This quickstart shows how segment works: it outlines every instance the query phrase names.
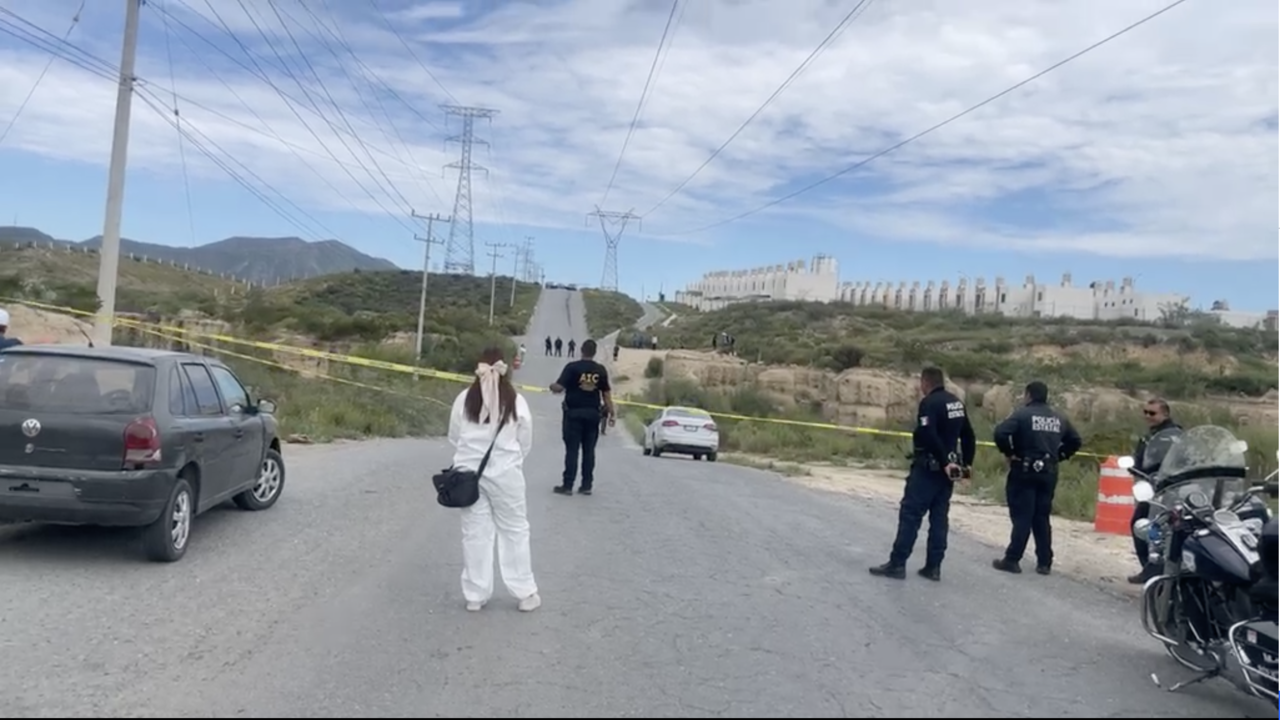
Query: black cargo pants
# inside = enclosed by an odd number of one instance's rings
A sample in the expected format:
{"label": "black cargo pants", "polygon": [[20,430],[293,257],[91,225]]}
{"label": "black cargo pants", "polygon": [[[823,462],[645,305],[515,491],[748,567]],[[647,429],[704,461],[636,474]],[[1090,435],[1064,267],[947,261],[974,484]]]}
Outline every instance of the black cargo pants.
{"label": "black cargo pants", "polygon": [[565,457],[562,484],[567,489],[573,489],[578,472],[579,456],[581,454],[581,489],[586,490],[593,488],[595,461],[595,451],[601,428],[601,412],[597,409],[565,409],[563,420],[563,437],[565,449]]}

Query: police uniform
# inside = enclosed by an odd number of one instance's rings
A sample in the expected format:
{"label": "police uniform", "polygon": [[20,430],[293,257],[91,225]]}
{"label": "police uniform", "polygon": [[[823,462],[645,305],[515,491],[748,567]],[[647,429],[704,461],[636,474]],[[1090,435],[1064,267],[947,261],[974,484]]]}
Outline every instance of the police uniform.
{"label": "police uniform", "polygon": [[1003,558],[993,562],[994,568],[1008,572],[1020,572],[1019,565],[1031,536],[1035,538],[1038,573],[1048,574],[1053,562],[1051,515],[1060,464],[1078,452],[1082,445],[1082,439],[1069,421],[1045,402],[1032,401],[1016,410],[994,429],[994,441],[1000,452],[1010,459],[1006,488],[1006,499],[1012,525],[1011,539]]}
{"label": "police uniform", "polygon": [[912,462],[900,508],[897,534],[888,563],[870,570],[874,575],[898,578],[905,577],[905,564],[912,553],[925,515],[929,515],[926,562],[919,574],[933,580],[938,580],[947,545],[949,504],[954,490],[954,483],[961,478],[948,476],[946,467],[953,464],[967,469],[973,462],[976,450],[976,439],[964,402],[943,387],[937,387],[927,394],[919,403],[917,424],[913,432]]}
{"label": "police uniform", "polygon": [[593,488],[596,444],[600,433],[602,417],[603,393],[610,392],[611,388],[607,368],[593,359],[581,359],[567,364],[556,383],[564,388],[565,396],[563,404],[563,436],[565,448],[564,470],[560,492],[565,493],[572,491],[578,471],[579,453],[581,454],[581,469],[582,477],[580,492],[588,494]]}
{"label": "police uniform", "polygon": [[[1182,428],[1171,419],[1167,419],[1151,428],[1148,435],[1140,439],[1135,446],[1132,456],[1137,464],[1134,469],[1143,475],[1150,476],[1159,470],[1165,456],[1175,440],[1181,435]],[[1141,572],[1129,578],[1131,584],[1140,584],[1159,574],[1159,567],[1150,563],[1149,556],[1149,545],[1146,540],[1135,535],[1133,539],[1135,553],[1142,568]],[[1149,517],[1150,503],[1140,502],[1135,505],[1130,527],[1140,519]]]}

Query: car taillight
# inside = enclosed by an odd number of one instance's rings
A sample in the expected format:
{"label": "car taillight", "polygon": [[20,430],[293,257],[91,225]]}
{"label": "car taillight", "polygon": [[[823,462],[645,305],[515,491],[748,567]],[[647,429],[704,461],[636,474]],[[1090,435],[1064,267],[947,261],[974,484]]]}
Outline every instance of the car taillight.
{"label": "car taillight", "polygon": [[667,420],[662,423],[662,427],[679,427],[679,422],[672,420]]}
{"label": "car taillight", "polygon": [[703,426],[705,430],[712,432],[717,432],[718,430],[716,424],[712,423],[708,423]]}
{"label": "car taillight", "polygon": [[124,434],[124,442],[125,448],[123,462],[126,467],[159,462],[161,458],[161,445],[159,429],[152,417],[143,417],[135,420],[126,427]]}

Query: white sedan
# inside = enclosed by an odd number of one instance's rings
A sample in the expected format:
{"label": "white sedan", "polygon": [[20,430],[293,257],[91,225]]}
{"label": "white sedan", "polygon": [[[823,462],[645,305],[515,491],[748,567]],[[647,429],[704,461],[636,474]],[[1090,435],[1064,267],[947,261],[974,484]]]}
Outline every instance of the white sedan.
{"label": "white sedan", "polygon": [[643,454],[658,457],[665,453],[692,455],[696,461],[705,457],[712,462],[716,461],[719,447],[719,436],[718,429],[710,414],[703,410],[684,407],[667,407],[659,413],[658,417],[646,427],[643,443]]}

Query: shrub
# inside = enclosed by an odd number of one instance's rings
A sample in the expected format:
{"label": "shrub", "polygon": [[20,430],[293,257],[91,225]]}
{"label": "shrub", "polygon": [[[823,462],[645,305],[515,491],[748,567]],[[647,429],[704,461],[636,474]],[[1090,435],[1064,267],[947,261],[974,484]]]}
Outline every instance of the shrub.
{"label": "shrub", "polygon": [[644,373],[644,377],[650,379],[661,378],[664,373],[664,359],[659,356],[651,356],[648,361]]}

